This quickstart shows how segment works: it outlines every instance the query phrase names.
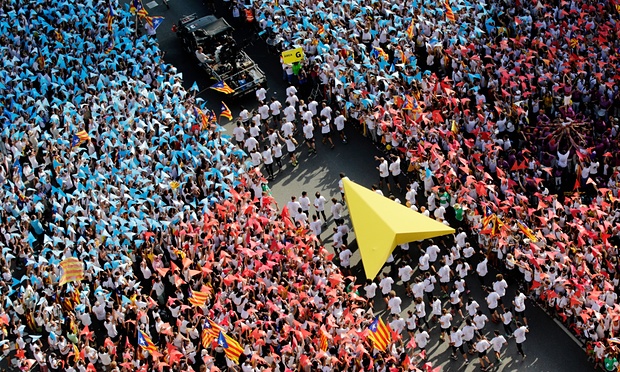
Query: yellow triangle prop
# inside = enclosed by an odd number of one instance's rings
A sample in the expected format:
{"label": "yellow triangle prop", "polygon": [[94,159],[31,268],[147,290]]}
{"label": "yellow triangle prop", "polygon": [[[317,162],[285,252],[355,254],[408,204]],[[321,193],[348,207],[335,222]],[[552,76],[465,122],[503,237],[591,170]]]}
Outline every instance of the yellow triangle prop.
{"label": "yellow triangle prop", "polygon": [[348,207],[366,275],[370,279],[374,279],[380,271],[395,247],[401,244],[454,233],[454,229],[408,208],[355,183],[347,179],[343,179],[346,202]]}

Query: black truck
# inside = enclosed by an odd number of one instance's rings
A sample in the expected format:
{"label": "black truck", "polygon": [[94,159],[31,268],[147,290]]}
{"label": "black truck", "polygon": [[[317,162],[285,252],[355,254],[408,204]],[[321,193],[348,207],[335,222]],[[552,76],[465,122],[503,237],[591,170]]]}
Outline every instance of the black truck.
{"label": "black truck", "polygon": [[[255,91],[260,86],[265,86],[267,81],[265,74],[238,44],[232,36],[233,28],[224,18],[218,18],[212,15],[199,17],[194,14],[181,18],[173,29],[181,40],[184,50],[193,56],[197,63],[207,72],[214,84],[218,82],[225,82],[234,92],[227,95],[229,97],[239,97]],[[207,56],[205,63],[199,60],[196,52],[200,46],[202,53]]]}

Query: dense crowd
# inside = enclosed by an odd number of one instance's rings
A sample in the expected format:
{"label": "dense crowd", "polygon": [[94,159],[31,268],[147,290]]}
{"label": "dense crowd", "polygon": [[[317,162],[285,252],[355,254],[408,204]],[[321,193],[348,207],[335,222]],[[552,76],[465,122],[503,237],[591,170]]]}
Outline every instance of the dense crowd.
{"label": "dense crowd", "polygon": [[[67,1],[61,3],[9,1],[2,4],[0,104],[2,108],[0,243],[3,247],[1,288],[0,341],[11,369],[53,371],[205,370],[282,371],[430,370],[425,349],[436,320],[455,357],[478,353],[481,366],[487,369],[492,348],[499,360],[510,335],[521,354],[526,336],[525,298],[529,295],[544,303],[592,346],[594,358],[613,361],[618,289],[616,156],[605,151],[616,144],[617,88],[614,83],[616,22],[611,4],[591,5],[578,2],[522,4],[451,4],[457,23],[444,19],[444,12],[433,4],[342,3],[341,7],[329,2],[256,4],[256,21],[263,27],[279,27],[285,39],[303,44],[310,63],[299,71],[284,65],[285,76],[304,93],[314,80],[327,103],[291,101],[283,110],[263,95],[255,124],[265,129],[233,139],[207,119],[205,104],[181,87],[182,75],[164,62],[153,35],[134,37],[133,17],[124,9],[109,21],[109,5]],[[344,124],[359,123],[371,139],[381,144],[413,179],[403,202],[434,218],[448,220],[464,228],[453,238],[424,243],[417,267],[408,263],[406,250],[391,266],[393,274],[359,285],[347,273],[350,253],[342,239],[326,250],[315,233],[321,224],[307,230],[295,203],[279,207],[270,194],[266,178],[276,176],[266,163],[275,152],[248,147],[248,136],[274,146],[283,141],[296,165],[295,127],[285,126],[289,121],[298,124],[310,149],[317,151],[311,136],[319,125],[325,142],[332,148],[331,125],[343,136]],[[394,342],[383,352],[367,339],[375,320],[375,308],[386,308]],[[64,273],[58,265],[73,256],[83,263],[83,279],[59,285]],[[341,239],[346,231],[340,200],[323,201],[312,212],[326,220],[320,208],[330,208]],[[474,271],[489,293],[484,307],[469,296],[465,278]],[[229,355],[230,344],[206,331],[214,325],[244,348],[237,362]],[[416,304],[405,317],[395,285],[404,285]],[[387,166],[393,180],[381,174],[382,186],[401,186],[397,166]],[[488,319],[504,323],[504,334],[488,333]],[[467,229],[482,230],[477,242],[467,238]],[[491,265],[503,272],[492,280],[486,276]],[[584,194],[553,194],[574,188]],[[265,133],[267,126],[281,126],[281,130]]]}
{"label": "dense crowd", "polygon": [[[303,90],[330,103],[334,113],[346,116],[347,125],[356,126],[391,155],[379,160],[380,184],[401,173],[393,163],[402,160],[402,171],[412,178],[405,202],[424,213],[442,219],[447,211],[479,234],[475,250],[488,258],[488,262],[563,321],[587,346],[593,358],[613,366],[616,354],[618,274],[618,154],[612,150],[618,143],[620,96],[618,84],[618,10],[613,2],[552,1],[486,3],[448,2],[439,8],[435,2],[415,1],[411,3],[350,1],[341,3],[310,1],[301,4],[285,1],[275,4],[265,1],[253,4],[258,24],[266,32],[283,36],[283,48],[303,47],[307,58],[301,69],[283,64],[284,76]],[[330,122],[332,115],[315,114],[314,123]],[[458,264],[459,251],[450,258],[452,271]]]}

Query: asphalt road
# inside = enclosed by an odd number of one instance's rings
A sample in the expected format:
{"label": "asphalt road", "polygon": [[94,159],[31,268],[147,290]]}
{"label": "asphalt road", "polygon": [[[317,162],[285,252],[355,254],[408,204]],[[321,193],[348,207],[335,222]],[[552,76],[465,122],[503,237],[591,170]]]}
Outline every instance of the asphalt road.
{"label": "asphalt road", "polygon": [[[365,138],[352,128],[347,128],[348,144],[337,142],[334,151],[317,141],[318,154],[309,156],[304,146],[299,159],[299,167],[293,168],[289,162],[270,184],[274,197],[282,207],[292,195],[300,196],[302,191],[307,191],[311,198],[315,191],[320,191],[327,199],[339,196],[337,183],[339,172],[344,172],[351,180],[368,187],[379,180],[374,157],[381,152]],[[503,356],[503,363],[494,367],[491,371],[550,371],[581,372],[595,370],[593,364],[589,363],[584,352],[564,331],[554,320],[528,300],[526,304],[530,331],[523,347],[528,357],[523,361],[517,353],[514,340],[509,340]],[[181,16],[196,13],[200,16],[210,14],[205,4],[199,0],[170,0],[171,9],[166,9],[159,0],[159,6],[151,8],[144,2],[150,14],[167,17],[157,32],[160,47],[166,52],[165,61],[172,64],[184,75],[184,85],[188,88],[196,81],[201,92],[199,96],[207,101],[207,105],[218,112],[220,101],[226,97],[207,88],[214,83],[195,65],[193,57],[183,51],[171,27]],[[269,94],[274,95],[283,101],[286,86],[281,79],[281,71],[278,56],[270,54],[262,41],[258,41],[244,49],[259,65],[268,76]],[[438,324],[430,331],[431,339],[428,349],[429,360],[436,366],[442,366],[442,371],[478,371],[479,364],[475,356],[468,366],[461,361],[450,361],[447,343],[439,341]],[[238,41],[250,36],[248,28],[236,23],[222,6],[215,11],[217,16],[224,16],[236,28],[235,36]],[[234,115],[239,114],[239,106],[243,105],[249,109],[256,108],[257,104],[254,94],[237,101],[226,101]],[[476,279],[470,278],[467,285],[472,289],[471,295],[481,304],[485,304],[482,291]],[[403,301],[403,315],[410,308],[411,300],[405,296],[402,283],[397,282],[396,288]],[[330,217],[328,227],[322,237],[326,243],[331,242],[329,231],[334,227]],[[355,252],[352,261],[360,274],[359,253]],[[489,323],[485,330],[490,334],[501,326]],[[376,309],[382,315],[385,308],[378,297]],[[414,251],[412,267],[417,263],[418,253]],[[460,324],[461,320],[457,315],[453,324]],[[229,134],[232,130],[231,125],[226,125]],[[396,253],[397,261],[402,258]],[[382,316],[387,321],[387,313]]]}

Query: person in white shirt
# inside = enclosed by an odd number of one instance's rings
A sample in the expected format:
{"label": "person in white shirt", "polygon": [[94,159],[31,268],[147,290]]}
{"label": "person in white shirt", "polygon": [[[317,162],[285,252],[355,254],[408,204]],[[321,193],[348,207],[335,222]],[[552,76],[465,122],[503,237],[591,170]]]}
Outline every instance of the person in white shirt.
{"label": "person in white shirt", "polygon": [[323,244],[320,236],[322,232],[322,221],[316,216],[318,215],[312,215],[312,222],[310,222],[310,228],[313,233],[317,238],[318,239],[320,244]]}
{"label": "person in white shirt", "polygon": [[309,149],[309,154],[315,153],[316,155],[316,146],[313,131],[314,131],[314,127],[311,121],[309,122],[308,122],[303,126],[302,131],[304,135],[305,141]]}
{"label": "person in white shirt", "polygon": [[396,296],[396,295],[395,291],[390,291],[389,298],[387,305],[387,306],[390,311],[392,315],[401,313],[401,307],[402,301],[400,297]]}
{"label": "person in white shirt", "polygon": [[284,123],[283,123],[281,128],[282,136],[286,138],[294,134],[295,127],[294,126],[292,122],[288,121]]}
{"label": "person in white shirt", "polygon": [[408,310],[407,313],[408,314],[406,320],[408,334],[409,334],[410,338],[414,338],[415,336],[415,331],[417,327],[416,317],[413,313],[412,310]]}
{"label": "person in white shirt", "polygon": [[336,198],[332,198],[332,202],[333,204],[331,208],[331,210],[332,216],[336,224],[338,225],[344,222],[341,215],[343,210],[343,206]]}
{"label": "person in white shirt", "polygon": [[526,340],[526,334],[530,331],[527,327],[523,325],[519,322],[516,323],[517,328],[513,333],[516,343],[519,354],[521,354],[523,359],[525,359],[526,355],[523,350],[522,345]]}
{"label": "person in white shirt", "polygon": [[468,349],[470,354],[473,354],[473,341],[476,335],[476,329],[472,321],[469,317],[465,319],[465,325],[462,329],[463,341],[468,345]]}
{"label": "person in white shirt", "polygon": [[431,322],[436,322],[439,317],[441,317],[443,309],[443,305],[441,299],[438,298],[434,296],[431,302]]}
{"label": "person in white shirt", "polygon": [[492,291],[487,295],[486,299],[488,306],[489,309],[491,313],[491,320],[494,322],[498,322],[499,318],[497,309],[498,309],[499,302],[501,299],[498,293],[494,291]]}
{"label": "person in white shirt", "polygon": [[464,229],[460,228],[458,229],[459,233],[455,236],[455,242],[458,248],[462,249],[464,248],[466,243],[467,235],[463,230]]}
{"label": "person in white shirt", "polygon": [[334,124],[336,127],[336,131],[340,137],[343,143],[346,144],[347,142],[347,137],[346,137],[344,132],[345,122],[346,120],[343,114],[338,115],[334,120]]}
{"label": "person in white shirt", "polygon": [[389,166],[387,160],[384,159],[386,158],[375,156],[375,160],[379,161],[379,166],[375,168],[379,171],[379,188],[383,188],[383,184],[387,185],[388,192],[392,191],[391,190],[388,178],[389,176]]}
{"label": "person in white shirt", "polygon": [[487,263],[488,265],[488,260],[486,256],[485,255],[484,259],[477,264],[476,269],[477,275],[480,282],[483,288],[485,288],[485,278],[488,272],[488,268]]}
{"label": "person in white shirt", "polygon": [[443,308],[442,311],[442,315],[439,319],[440,327],[441,329],[440,334],[440,338],[443,342],[444,336],[449,337],[450,328],[452,327],[451,320],[452,322],[453,317],[448,310],[449,309]]}
{"label": "person in white shirt", "polygon": [[435,244],[434,243],[432,239],[429,239],[429,242],[432,244],[426,248],[426,253],[429,257],[429,261],[431,264],[437,261],[438,256],[441,251],[439,247]]}
{"label": "person in white shirt", "polygon": [[424,291],[426,294],[428,300],[431,301],[433,295],[432,295],[435,288],[435,285],[437,281],[434,275],[433,275],[428,271],[424,273]]}
{"label": "person in white shirt", "polygon": [[425,272],[429,270],[430,268],[430,259],[428,254],[426,253],[422,254],[419,259],[418,267],[421,272]]}
{"label": "person in white shirt", "polygon": [[452,348],[451,359],[458,360],[457,351],[459,351],[465,360],[465,363],[469,363],[468,357],[463,345],[463,333],[457,326],[453,326],[450,335],[450,344]]}
{"label": "person in white shirt", "polygon": [[304,213],[309,216],[310,199],[308,198],[307,193],[306,191],[302,191],[301,197],[300,197],[298,201]]}
{"label": "person in white shirt", "polygon": [[449,284],[451,280],[451,279],[454,274],[444,258],[442,258],[441,261],[442,265],[437,272],[437,274],[439,277],[440,286],[442,291],[443,291],[444,295],[447,295],[449,290]]}
{"label": "person in white shirt", "polygon": [[336,148],[331,137],[331,130],[330,125],[328,121],[322,120],[320,123],[322,138],[322,143],[325,144],[329,141],[331,148],[332,149]]}
{"label": "person in white shirt", "polygon": [[332,118],[332,110],[330,106],[329,105],[328,107],[326,102],[322,102],[322,108],[320,113],[321,119],[330,122]]}
{"label": "person in white shirt", "polygon": [[199,46],[195,52],[195,55],[199,62],[199,64],[203,64],[207,63],[209,59],[207,55],[203,52],[203,48]]}
{"label": "person in white shirt", "polygon": [[493,290],[498,293],[500,297],[504,297],[505,296],[508,285],[502,274],[497,274],[496,276],[496,280],[493,284]]}
{"label": "person in white shirt", "polygon": [[514,301],[512,302],[515,310],[515,319],[516,321],[520,321],[527,326],[527,319],[525,316],[525,301],[526,297],[524,293],[523,294],[520,290],[516,290]]}
{"label": "person in white shirt", "polygon": [[390,327],[397,335],[401,335],[402,332],[405,328],[407,324],[405,320],[401,318],[399,314],[393,314],[393,318],[392,322],[389,323]]}
{"label": "person in white shirt", "polygon": [[256,138],[249,136],[245,141],[245,147],[248,152],[251,152],[257,149],[259,145],[259,143],[256,139]]}
{"label": "person in white shirt", "polygon": [[273,179],[274,177],[273,162],[274,162],[273,155],[273,151],[268,145],[264,145],[264,149],[262,153],[261,154],[262,160],[264,164],[267,171],[268,177],[268,179]]}
{"label": "person in white shirt", "polygon": [[400,179],[399,177],[401,173],[401,160],[399,156],[395,155],[391,155],[392,161],[389,165],[389,169],[391,177],[394,183],[397,187],[400,193],[401,191],[402,193],[402,187],[400,183]]}
{"label": "person in white shirt", "polygon": [[493,348],[498,363],[502,363],[501,356],[501,350],[503,346],[507,345],[507,342],[504,336],[500,334],[501,333],[497,330],[494,331],[494,336],[490,341],[490,343]]}
{"label": "person in white shirt", "polygon": [[373,302],[374,298],[376,295],[377,284],[375,281],[368,279],[364,288],[366,295],[367,300],[368,298],[369,304]]}
{"label": "person in white shirt", "polygon": [[410,265],[406,265],[398,269],[398,275],[406,288],[407,295],[411,295],[410,288],[409,284],[408,283],[410,280],[414,272]]}
{"label": "person in white shirt", "polygon": [[503,325],[506,336],[509,337],[512,333],[512,329],[511,325],[513,320],[513,315],[510,308],[509,308],[500,315]]}
{"label": "person in white shirt", "polygon": [[[289,101],[290,96],[287,100],[285,109],[283,111],[285,118],[286,121],[291,122],[295,122],[296,120],[296,111],[294,105],[294,104]],[[296,99],[296,96],[292,96],[295,97]]]}
{"label": "person in white shirt", "polygon": [[343,274],[347,275],[349,271],[351,262],[350,261],[352,254],[351,250],[347,247],[345,245],[345,248],[340,252],[339,256],[341,268],[343,269]]}
{"label": "person in white shirt", "polygon": [[415,341],[417,345],[417,346],[421,351],[425,351],[425,349],[427,345],[430,338],[430,337],[427,331],[423,330],[421,330],[415,337]]}
{"label": "person in white shirt", "polygon": [[267,92],[265,88],[261,86],[260,88],[256,90],[256,96],[258,101],[261,105],[265,102],[266,98],[266,94]]}
{"label": "person in white shirt", "polygon": [[395,281],[390,277],[388,273],[384,273],[384,278],[380,280],[379,286],[381,290],[383,296],[386,303],[387,305],[388,301],[389,295],[392,289],[392,285]]}
{"label": "person in white shirt", "polygon": [[319,193],[321,192],[316,192],[315,195],[315,199],[313,203],[314,206],[316,210],[316,216],[319,218],[323,217],[323,221],[327,220],[324,209],[326,201],[326,199]]}
{"label": "person in white shirt", "polygon": [[483,334],[479,336],[478,340],[475,345],[476,351],[478,352],[478,356],[480,361],[482,371],[486,371],[493,364],[488,360],[487,352],[491,345]]}
{"label": "person in white shirt", "polygon": [[473,319],[474,325],[475,325],[478,332],[482,333],[487,321],[488,321],[488,317],[484,314],[483,315],[482,310],[478,309],[476,314]]}
{"label": "person in white shirt", "polygon": [[412,286],[411,287],[411,291],[414,298],[415,299],[423,299],[424,293],[424,284],[420,279],[419,277],[416,277]]}
{"label": "person in white shirt", "polygon": [[235,140],[237,145],[243,145],[245,139],[246,129],[242,126],[242,122],[238,121],[236,126],[233,130],[233,135],[235,136]]}
{"label": "person in white shirt", "polygon": [[261,122],[263,125],[267,125],[270,115],[270,109],[268,105],[266,104],[264,104],[260,106],[259,105],[258,112],[260,114]]}

